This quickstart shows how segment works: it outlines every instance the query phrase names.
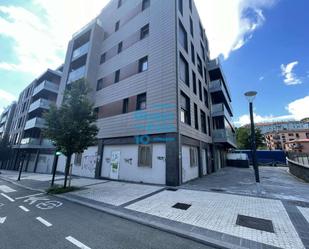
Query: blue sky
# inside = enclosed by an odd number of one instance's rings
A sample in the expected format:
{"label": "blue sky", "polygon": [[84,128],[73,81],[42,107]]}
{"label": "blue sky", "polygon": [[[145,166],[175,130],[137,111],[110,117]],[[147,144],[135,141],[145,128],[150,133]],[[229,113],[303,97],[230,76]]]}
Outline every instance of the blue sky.
{"label": "blue sky", "polygon": [[[305,0],[195,0],[210,42],[211,57],[220,56],[223,67],[232,93],[235,121],[237,125],[243,124],[249,121],[246,98],[242,94],[249,90],[258,90],[258,95],[255,101],[255,109],[256,121],[266,121],[288,119],[299,119],[309,116],[309,36],[308,28],[309,16],[307,12],[309,8],[309,2]],[[31,0],[27,1],[15,0],[0,0],[0,109],[7,105],[13,100],[17,98],[21,90],[48,67],[55,68],[63,62],[67,43],[73,33],[93,18],[108,1],[104,0]],[[75,7],[72,12],[73,2]]]}

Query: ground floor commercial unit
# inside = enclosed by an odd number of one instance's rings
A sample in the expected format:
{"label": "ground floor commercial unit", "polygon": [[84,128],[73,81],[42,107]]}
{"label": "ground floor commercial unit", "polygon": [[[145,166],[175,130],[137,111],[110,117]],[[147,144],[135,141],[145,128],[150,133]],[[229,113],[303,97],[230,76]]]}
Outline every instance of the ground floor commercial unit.
{"label": "ground floor commercial unit", "polygon": [[[205,175],[210,174],[225,166],[226,148],[206,143],[184,136],[179,136],[175,133],[169,133],[155,135],[135,137],[128,137],[101,139],[98,140],[98,145],[90,147],[81,154],[75,154],[72,158],[72,174],[78,176],[135,182],[176,186]],[[58,160],[57,171],[64,172],[65,168],[66,156],[60,156]]]}

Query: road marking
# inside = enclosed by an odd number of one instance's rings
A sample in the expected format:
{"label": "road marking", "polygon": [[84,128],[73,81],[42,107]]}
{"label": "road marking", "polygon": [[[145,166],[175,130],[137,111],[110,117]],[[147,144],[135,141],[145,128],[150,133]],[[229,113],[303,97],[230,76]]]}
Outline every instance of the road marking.
{"label": "road marking", "polygon": [[70,236],[69,236],[65,238],[67,239],[65,240],[67,240],[72,243],[76,246],[82,249],[91,249],[91,248],[85,245],[79,241],[74,238]]}
{"label": "road marking", "polygon": [[1,193],[2,196],[6,198],[12,202],[16,201],[15,200],[3,193]]}
{"label": "road marking", "polygon": [[40,193],[36,194],[25,196],[15,198],[16,200],[23,199],[35,196],[42,195],[43,195],[43,193]]}
{"label": "road marking", "polygon": [[29,212],[30,210],[23,206],[20,206],[18,207],[26,212]]}
{"label": "road marking", "polygon": [[9,193],[16,192],[16,190],[6,185],[0,185],[0,191],[4,192],[5,193]]}
{"label": "road marking", "polygon": [[40,217],[37,217],[36,219],[46,226],[49,227],[53,225],[44,219]]}
{"label": "road marking", "polygon": [[7,217],[0,217],[0,223],[3,224],[6,220]]}

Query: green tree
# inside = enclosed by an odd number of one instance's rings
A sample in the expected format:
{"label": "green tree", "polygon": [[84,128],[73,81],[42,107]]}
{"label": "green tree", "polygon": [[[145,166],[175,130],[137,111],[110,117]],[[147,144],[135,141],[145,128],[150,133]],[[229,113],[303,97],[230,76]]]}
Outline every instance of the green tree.
{"label": "green tree", "polygon": [[[240,149],[251,149],[251,132],[250,128],[245,127],[241,127],[236,129],[237,148]],[[265,148],[265,145],[264,138],[260,130],[261,129],[255,129],[256,145],[257,148],[260,149]]]}
{"label": "green tree", "polygon": [[7,136],[2,137],[4,138],[0,138],[0,168],[2,167],[3,163],[9,159],[11,154],[11,147],[9,141],[9,137]]}
{"label": "green tree", "polygon": [[46,121],[46,127],[44,130],[44,135],[51,140],[52,140],[56,148],[60,149],[61,153],[67,157],[66,161],[65,172],[64,189],[67,185],[67,179],[70,167],[72,155],[75,153],[81,153],[90,146],[94,145],[96,142],[96,136],[98,132],[98,129],[95,123],[97,118],[94,112],[93,105],[89,100],[88,94],[90,89],[84,79],[81,79],[70,84],[70,85],[65,91],[62,105],[58,109],[56,106],[52,106],[48,112],[43,115]]}

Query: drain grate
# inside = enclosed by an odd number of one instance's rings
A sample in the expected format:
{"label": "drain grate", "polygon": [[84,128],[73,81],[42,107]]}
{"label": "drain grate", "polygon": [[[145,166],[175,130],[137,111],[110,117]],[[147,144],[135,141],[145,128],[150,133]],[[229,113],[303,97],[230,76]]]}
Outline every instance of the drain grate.
{"label": "drain grate", "polygon": [[173,191],[174,192],[178,190],[179,189],[172,188],[168,188],[165,190],[169,191]]}
{"label": "drain grate", "polygon": [[219,192],[225,192],[225,190],[223,189],[212,188],[213,189],[209,189],[212,191]]}
{"label": "drain grate", "polygon": [[273,224],[271,220],[264,219],[248,216],[242,215],[238,215],[237,218],[236,224],[240,226],[241,226],[258,230],[263,231],[274,233],[274,231]]}
{"label": "drain grate", "polygon": [[177,203],[173,206],[172,207],[177,209],[186,210],[190,208],[192,206],[190,204],[182,203]]}

